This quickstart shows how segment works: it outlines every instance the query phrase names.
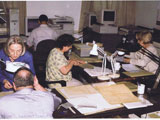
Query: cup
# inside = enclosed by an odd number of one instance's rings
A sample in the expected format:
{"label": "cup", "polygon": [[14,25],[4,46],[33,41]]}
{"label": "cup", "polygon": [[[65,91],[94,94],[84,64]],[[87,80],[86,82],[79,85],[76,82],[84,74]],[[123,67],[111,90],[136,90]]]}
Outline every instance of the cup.
{"label": "cup", "polygon": [[137,89],[138,94],[142,94],[140,95],[144,94],[145,89],[145,85],[143,84],[139,84],[138,87],[138,91]]}

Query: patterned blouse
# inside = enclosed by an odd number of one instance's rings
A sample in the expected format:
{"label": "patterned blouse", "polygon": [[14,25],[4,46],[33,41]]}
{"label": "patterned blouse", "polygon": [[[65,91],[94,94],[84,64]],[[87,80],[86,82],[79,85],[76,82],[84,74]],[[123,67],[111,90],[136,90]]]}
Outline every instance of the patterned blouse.
{"label": "patterned blouse", "polygon": [[69,73],[65,75],[60,72],[60,68],[62,68],[62,67],[67,65],[68,63],[68,61],[65,57],[63,53],[56,48],[55,48],[53,49],[52,49],[48,57],[48,59],[46,65],[46,80],[49,81],[56,81],[63,80],[67,81],[72,80],[72,76],[71,71],[69,72],[67,72]]}

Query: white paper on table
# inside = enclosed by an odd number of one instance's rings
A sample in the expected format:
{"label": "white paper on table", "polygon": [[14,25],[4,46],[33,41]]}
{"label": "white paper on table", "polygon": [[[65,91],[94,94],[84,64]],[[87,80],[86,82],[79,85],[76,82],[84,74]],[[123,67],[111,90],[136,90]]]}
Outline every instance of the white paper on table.
{"label": "white paper on table", "polygon": [[[67,99],[67,101],[73,105],[80,113],[85,114],[89,114],[98,112],[111,109],[122,107],[123,106],[119,104],[113,105],[109,104],[103,97],[101,94],[97,93],[95,94],[91,94],[83,97],[83,96],[80,97]],[[79,105],[84,106],[94,106],[92,107],[79,107]]]}
{"label": "white paper on table", "polygon": [[[103,75],[102,71],[102,67],[94,67],[94,69],[85,68],[84,71],[88,73],[91,77],[94,77]],[[107,68],[106,69],[105,75],[106,74],[110,74],[111,72],[111,70]]]}
{"label": "white paper on table", "polygon": [[132,64],[122,64],[122,68],[127,71],[130,72],[139,72],[141,70],[139,68]]}
{"label": "white paper on table", "polygon": [[152,106],[153,104],[149,101],[145,99],[143,101],[139,102],[125,103],[122,104],[128,109],[140,108],[143,107]]}

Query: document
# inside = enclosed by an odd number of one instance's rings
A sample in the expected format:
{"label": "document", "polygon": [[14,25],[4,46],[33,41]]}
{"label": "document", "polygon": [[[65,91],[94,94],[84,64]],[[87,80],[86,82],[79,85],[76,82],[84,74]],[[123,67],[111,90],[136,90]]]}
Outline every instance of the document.
{"label": "document", "polygon": [[152,106],[153,104],[149,101],[145,99],[143,101],[137,102],[127,103],[123,103],[124,106],[128,109],[140,108],[143,107]]}
{"label": "document", "polygon": [[90,114],[96,113],[99,112],[106,110],[117,108],[119,108],[123,106],[119,104],[115,105],[112,105],[107,102],[103,97],[101,94],[97,93],[95,94],[91,94],[87,96],[78,97],[74,98],[67,99],[67,101],[73,105],[79,112],[85,115]]}
{"label": "document", "polygon": [[132,102],[136,102],[141,101],[129,90],[128,86],[127,88],[124,84],[115,84],[117,85],[113,85],[107,86],[109,85],[99,86],[94,86],[94,87],[105,99],[108,103],[113,105],[116,104],[127,103]]}
{"label": "document", "polygon": [[139,68],[132,64],[122,64],[122,68],[126,71],[131,72],[139,72],[141,70]]}
{"label": "document", "polygon": [[122,103],[137,102],[141,101],[135,96],[132,93],[129,89],[128,87],[127,87],[123,84],[115,85],[117,84],[111,85],[105,84],[105,82],[104,82],[100,84],[85,85],[68,87],[56,88],[58,92],[62,94],[70,104],[71,104],[81,113],[85,115],[101,112],[107,110],[123,107]]}
{"label": "document", "polygon": [[67,87],[57,88],[57,91],[61,93],[66,99],[69,98],[81,97],[81,96],[85,97],[83,96],[88,96],[90,94],[94,94],[99,92],[97,91],[90,85],[82,85],[80,86],[75,86]]}
{"label": "document", "polygon": [[[89,69],[87,68],[83,70],[88,73],[90,76],[94,77],[103,75],[102,68],[103,67],[94,67],[94,69]],[[111,72],[111,70],[107,68],[106,69],[105,75],[106,74],[110,74]]]}

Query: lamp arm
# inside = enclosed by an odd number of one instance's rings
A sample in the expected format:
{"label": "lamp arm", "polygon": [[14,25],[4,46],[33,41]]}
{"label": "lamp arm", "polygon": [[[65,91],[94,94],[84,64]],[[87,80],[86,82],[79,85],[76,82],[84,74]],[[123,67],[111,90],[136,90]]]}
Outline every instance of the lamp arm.
{"label": "lamp arm", "polygon": [[111,56],[111,65],[113,74],[115,74],[114,61],[112,54]]}
{"label": "lamp arm", "polygon": [[[144,53],[142,54],[144,54],[152,60],[159,65],[160,59],[160,58],[155,55],[150,51],[142,46],[141,45],[142,49],[141,49]],[[141,53],[142,53],[142,52],[141,51]]]}
{"label": "lamp arm", "polygon": [[97,50],[102,54],[105,55],[106,54],[102,48],[98,47],[97,46]]}

